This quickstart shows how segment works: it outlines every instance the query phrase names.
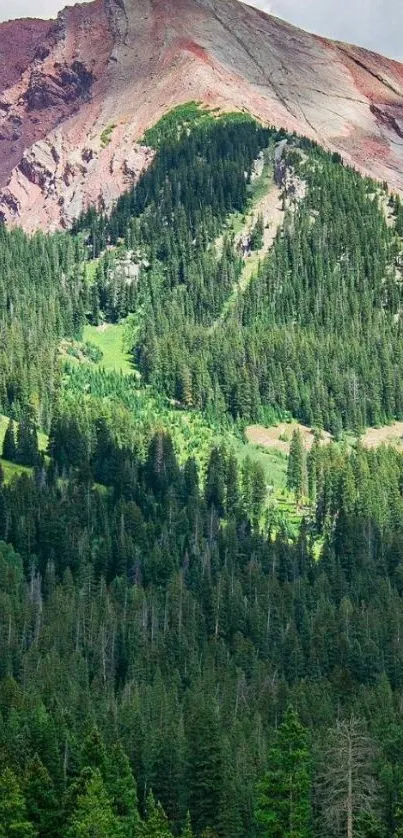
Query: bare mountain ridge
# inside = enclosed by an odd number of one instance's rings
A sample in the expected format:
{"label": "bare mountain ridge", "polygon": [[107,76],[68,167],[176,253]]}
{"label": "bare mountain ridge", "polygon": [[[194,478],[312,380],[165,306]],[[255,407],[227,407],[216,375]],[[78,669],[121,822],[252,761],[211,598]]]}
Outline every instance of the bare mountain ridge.
{"label": "bare mountain ridge", "polygon": [[26,229],[67,227],[83,208],[101,198],[109,206],[138,176],[153,154],[138,144],[141,134],[171,107],[193,99],[226,109],[245,109],[265,121],[304,134],[341,153],[344,159],[403,193],[403,65],[360,48],[332,42],[310,34],[234,0],[97,0],[89,4],[66,8],[55,21],[16,21],[0,25],[0,212],[8,223],[21,223]]}

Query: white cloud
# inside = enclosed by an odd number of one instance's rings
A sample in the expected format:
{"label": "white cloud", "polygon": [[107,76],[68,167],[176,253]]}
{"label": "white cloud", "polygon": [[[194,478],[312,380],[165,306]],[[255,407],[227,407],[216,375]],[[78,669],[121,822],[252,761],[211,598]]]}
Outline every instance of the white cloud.
{"label": "white cloud", "polygon": [[39,17],[47,19],[56,16],[59,10],[68,5],[74,5],[78,0],[39,0],[15,0],[11,3],[7,0],[0,0],[0,20],[5,20],[23,17]]}
{"label": "white cloud", "polygon": [[244,2],[255,7],[256,8],[262,9],[264,11],[268,13],[272,12],[272,3],[267,0],[242,0],[242,2]]}
{"label": "white cloud", "polygon": [[338,0],[338,2],[323,0],[269,0],[243,0],[250,4],[271,12],[301,27],[325,36],[358,44],[403,60],[402,32],[403,28],[403,0]]}

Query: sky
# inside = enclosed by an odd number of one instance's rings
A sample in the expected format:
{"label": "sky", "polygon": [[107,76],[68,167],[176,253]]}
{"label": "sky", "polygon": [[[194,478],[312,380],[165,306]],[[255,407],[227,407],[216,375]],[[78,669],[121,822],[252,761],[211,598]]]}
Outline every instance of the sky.
{"label": "sky", "polygon": [[[398,59],[403,60],[403,0],[245,0],[253,5],[284,18],[292,23],[319,34],[356,43]],[[58,10],[66,5],[73,5],[74,0],[10,0],[0,0],[0,21],[24,16],[39,17],[48,17],[55,16]]]}

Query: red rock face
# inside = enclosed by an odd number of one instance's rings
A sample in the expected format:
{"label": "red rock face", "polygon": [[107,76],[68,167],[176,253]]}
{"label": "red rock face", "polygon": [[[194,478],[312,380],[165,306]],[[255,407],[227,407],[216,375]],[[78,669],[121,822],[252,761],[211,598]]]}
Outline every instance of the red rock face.
{"label": "red rock face", "polygon": [[339,151],[345,160],[403,192],[403,65],[361,49],[312,36],[235,0],[97,0],[89,4],[66,9],[55,22],[19,21],[0,25],[0,213],[8,223],[21,223],[28,230],[68,226],[84,207],[101,200],[108,206],[134,182],[153,155],[137,143],[144,131],[173,106],[193,99],[225,109],[244,109],[265,121],[308,135],[328,148]]}

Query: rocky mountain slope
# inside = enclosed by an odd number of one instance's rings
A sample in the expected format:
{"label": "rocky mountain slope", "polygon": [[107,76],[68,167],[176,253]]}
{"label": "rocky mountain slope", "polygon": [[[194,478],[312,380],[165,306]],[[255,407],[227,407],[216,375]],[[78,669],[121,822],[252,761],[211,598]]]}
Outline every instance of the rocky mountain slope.
{"label": "rocky mountain slope", "polygon": [[245,109],[264,120],[307,135],[342,154],[346,160],[403,192],[403,65],[356,47],[317,38],[235,0],[96,0],[91,4],[67,8],[55,21],[16,21],[0,25],[0,212],[7,223],[22,223],[26,229],[67,227],[85,206],[101,199],[108,205],[134,180],[151,158],[151,152],[138,143],[144,131],[172,106],[194,99],[213,107]]}

